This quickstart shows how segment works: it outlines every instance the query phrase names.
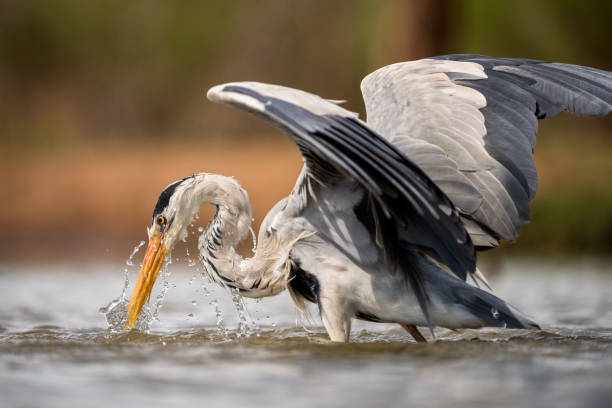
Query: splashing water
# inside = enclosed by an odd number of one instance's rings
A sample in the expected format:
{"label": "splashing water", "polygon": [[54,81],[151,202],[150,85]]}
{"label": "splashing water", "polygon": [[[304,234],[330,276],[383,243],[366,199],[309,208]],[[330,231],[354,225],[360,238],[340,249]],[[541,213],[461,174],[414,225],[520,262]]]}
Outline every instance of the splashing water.
{"label": "splashing water", "polygon": [[196,262],[195,259],[191,258],[189,248],[186,248],[186,257],[185,259],[187,262],[188,267],[192,267],[196,266]]}
{"label": "splashing water", "polygon": [[256,239],[256,235],[252,227],[250,226],[249,225],[249,230],[251,234],[252,238],[253,247],[252,249],[252,253],[256,254],[257,243]]}
{"label": "splashing water", "polygon": [[120,297],[120,299],[124,299],[126,298],[127,290],[129,286],[129,270],[128,268],[124,268],[124,282],[122,291]]}
{"label": "splashing water", "polygon": [[[133,259],[140,249],[145,245],[145,241],[141,241],[136,245],[126,261],[127,266],[124,270],[124,282],[122,291],[119,297],[110,301],[108,305],[104,306],[99,309],[100,313],[104,314],[108,327],[111,332],[118,332],[123,330],[127,319],[127,307],[129,302],[126,297],[129,286],[129,274],[130,270],[134,265]],[[135,323],[134,328],[145,331],[149,329],[151,317],[149,306],[145,305],[142,310]]]}
{"label": "splashing water", "polygon": [[[124,284],[120,297],[116,299],[111,300],[108,305],[100,308],[99,312],[104,314],[108,327],[111,332],[118,332],[124,329],[127,318],[127,308],[129,301],[126,296],[129,283],[129,268],[124,268],[125,277]],[[133,328],[143,331],[148,331],[153,321],[159,321],[159,313],[162,307],[164,298],[170,286],[168,278],[170,277],[169,266],[172,262],[172,258],[169,254],[162,268],[162,273],[163,285],[161,291],[156,298],[153,309],[147,304],[143,306],[134,324]],[[141,241],[134,249],[125,264],[129,267],[134,266],[133,259],[140,249],[144,246],[145,242]]]}
{"label": "splashing water", "polygon": [[145,241],[140,241],[140,243],[134,247],[134,248],[128,259],[126,261],[126,265],[132,267],[130,266],[134,266],[133,261],[134,256],[138,253],[141,248],[145,245]]}
{"label": "splashing water", "polygon": [[168,254],[167,258],[162,268],[162,274],[163,284],[162,288],[155,301],[155,308],[153,314],[152,319],[159,322],[159,313],[163,305],[163,301],[165,296],[169,289],[169,281],[168,279],[170,276],[169,266],[172,264],[172,258],[171,254]]}
{"label": "splashing water", "polygon": [[255,319],[250,313],[244,298],[238,289],[231,289],[232,297],[232,301],[238,314],[239,321],[237,331],[237,337],[245,336],[247,339],[253,335],[260,336],[260,328],[257,322],[258,318],[257,315],[257,304],[259,304],[259,299],[256,299],[255,314]]}
{"label": "splashing water", "polygon": [[124,270],[124,284],[121,295],[120,294],[120,299],[125,299],[129,285],[129,268],[134,267],[133,258],[145,244],[145,241],[140,241],[140,243],[134,247],[132,252],[126,261],[127,266]]}
{"label": "splashing water", "polygon": [[260,330],[259,323],[260,319],[259,314],[259,306],[261,299],[262,298],[256,298],[255,300],[254,313],[253,312],[254,318],[253,317],[252,320],[253,330],[256,336],[256,337],[260,337]]}
{"label": "splashing water", "polygon": [[227,329],[225,326],[224,321],[222,316],[222,312],[216,299],[217,298],[213,298],[209,303],[210,305],[214,307],[215,311],[216,321],[216,325],[218,334],[223,336],[223,337],[227,339],[229,338],[229,334]]}
{"label": "splashing water", "polygon": [[[215,309],[216,324],[217,330],[217,334],[224,337],[225,339],[229,339],[229,334],[227,329],[224,324],[223,315],[219,305],[217,299],[213,297],[208,303]],[[201,276],[203,282],[201,286],[202,292],[206,298],[210,298],[211,293],[207,286],[213,283],[210,277],[206,272],[202,271]]]}
{"label": "splashing water", "polygon": [[237,289],[231,289],[232,297],[232,301],[238,313],[239,320],[237,330],[237,337],[239,338],[243,336],[250,337],[250,331],[247,318],[246,319],[245,307],[241,297]]}
{"label": "splashing water", "polygon": [[[127,266],[124,270],[124,284],[121,294],[118,299],[113,299],[109,304],[99,309],[100,313],[104,314],[109,328],[111,332],[123,331],[127,317],[127,306],[129,302],[127,298],[128,293],[130,268],[135,267],[134,258],[141,248],[145,245],[145,241],[139,241],[126,261]],[[169,255],[163,266],[160,274],[163,282],[161,289],[151,306],[145,303],[135,323],[133,328],[144,331],[148,331],[152,323],[160,321],[159,317],[164,299],[171,285],[176,288],[176,284],[169,283],[170,272],[169,268],[172,263],[172,259]],[[235,336],[248,338],[255,334],[259,336],[260,327],[253,317],[251,317],[244,300],[238,290],[230,290],[232,302],[238,315],[238,325]],[[202,270],[201,275],[205,283],[201,285],[202,294],[207,298],[208,302],[215,310],[217,333],[228,340],[230,332],[226,326],[223,317],[223,312],[216,298],[212,298],[211,293],[205,284],[212,285],[213,283],[209,275]],[[190,255],[190,251],[186,247],[186,255],[187,267],[196,267],[197,262]],[[249,227],[253,243],[252,252],[255,253],[257,249],[256,235],[253,229]],[[197,274],[194,274],[189,281],[189,285],[193,284]],[[196,231],[203,232],[204,228],[199,226]],[[193,318],[195,314],[189,313],[187,318]],[[192,306],[197,306],[197,301],[192,300]],[[201,271],[197,267],[196,272]],[[192,228],[196,227],[191,223]]]}
{"label": "splashing water", "polygon": [[[99,309],[99,312],[105,315],[109,330],[114,333],[123,331],[127,320],[127,307],[129,302],[123,298],[112,300],[108,305]],[[145,304],[135,322],[133,327],[138,330],[144,331],[148,331],[152,320],[150,308],[147,304]]]}

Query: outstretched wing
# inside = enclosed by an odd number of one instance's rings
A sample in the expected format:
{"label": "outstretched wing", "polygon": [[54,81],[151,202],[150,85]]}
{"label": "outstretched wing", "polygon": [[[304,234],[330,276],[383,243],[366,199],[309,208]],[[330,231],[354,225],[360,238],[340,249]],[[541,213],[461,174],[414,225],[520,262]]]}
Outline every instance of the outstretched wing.
{"label": "outstretched wing", "polygon": [[532,155],[536,143],[537,120],[554,116],[563,110],[582,116],[603,116],[612,110],[612,73],[588,67],[523,59],[495,58],[476,55],[447,55],[433,58],[389,65],[369,74],[362,82],[361,87],[366,107],[368,125],[388,140],[417,164],[448,196],[458,209],[476,247],[490,247],[498,245],[501,238],[513,242],[518,235],[520,226],[531,218],[529,204],[538,189],[537,173]]}
{"label": "outstretched wing", "polygon": [[215,86],[208,91],[208,98],[216,102],[229,103],[251,112],[271,122],[285,132],[298,146],[304,158],[307,178],[312,182],[331,187],[338,183],[355,182],[368,193],[371,203],[372,216],[377,222],[377,242],[384,247],[388,262],[387,267],[393,274],[398,259],[399,237],[432,253],[462,279],[475,269],[475,258],[473,245],[454,207],[448,198],[423,171],[394,146],[359,120],[355,114],[313,94],[281,86],[250,82],[240,82]]}

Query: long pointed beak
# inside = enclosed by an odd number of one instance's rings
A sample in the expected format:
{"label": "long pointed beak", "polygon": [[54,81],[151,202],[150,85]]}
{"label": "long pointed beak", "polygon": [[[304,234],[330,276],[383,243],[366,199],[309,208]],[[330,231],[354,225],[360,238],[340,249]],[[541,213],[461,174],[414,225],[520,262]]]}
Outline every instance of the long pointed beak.
{"label": "long pointed beak", "polygon": [[132,328],[145,302],[148,301],[154,284],[165,258],[167,254],[167,250],[162,241],[164,235],[156,231],[150,239],[143,263],[130,301],[127,308],[128,316],[123,330],[128,330]]}

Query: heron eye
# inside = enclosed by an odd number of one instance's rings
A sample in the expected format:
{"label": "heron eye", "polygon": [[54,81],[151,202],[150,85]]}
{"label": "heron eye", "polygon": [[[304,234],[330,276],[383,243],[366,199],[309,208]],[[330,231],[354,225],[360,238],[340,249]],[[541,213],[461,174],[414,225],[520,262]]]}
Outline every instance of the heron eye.
{"label": "heron eye", "polygon": [[165,217],[163,216],[158,216],[156,219],[157,224],[161,226],[165,225],[167,221]]}

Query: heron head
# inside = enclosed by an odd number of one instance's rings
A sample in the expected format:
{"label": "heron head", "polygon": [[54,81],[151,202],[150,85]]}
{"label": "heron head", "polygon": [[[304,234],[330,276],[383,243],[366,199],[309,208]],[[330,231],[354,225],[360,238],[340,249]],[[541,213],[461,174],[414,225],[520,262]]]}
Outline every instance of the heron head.
{"label": "heron head", "polygon": [[153,286],[166,257],[172,250],[177,242],[187,237],[187,227],[202,203],[202,199],[197,192],[196,187],[206,175],[200,174],[187,177],[172,183],[165,188],[160,195],[154,208],[151,226],[147,229],[149,242],[138,278],[130,301],[128,305],[128,315],[124,329],[131,329],[145,302],[149,299]]}

